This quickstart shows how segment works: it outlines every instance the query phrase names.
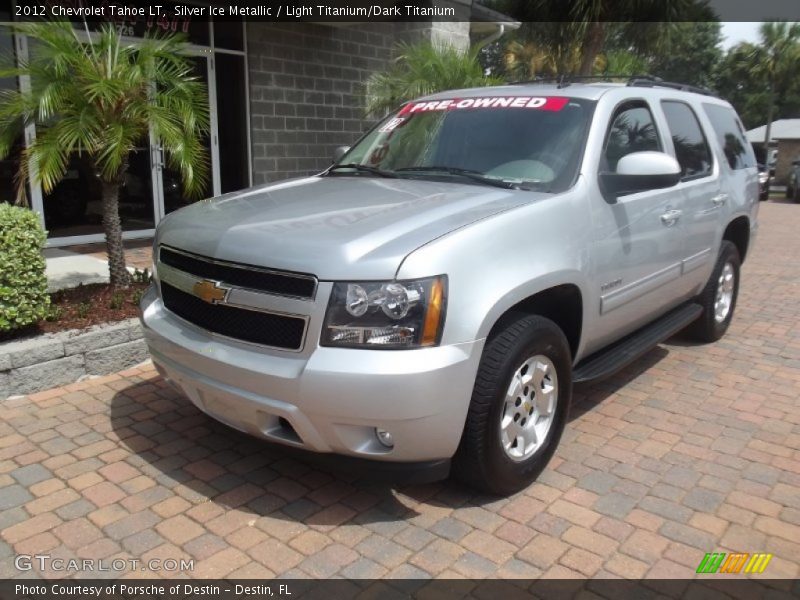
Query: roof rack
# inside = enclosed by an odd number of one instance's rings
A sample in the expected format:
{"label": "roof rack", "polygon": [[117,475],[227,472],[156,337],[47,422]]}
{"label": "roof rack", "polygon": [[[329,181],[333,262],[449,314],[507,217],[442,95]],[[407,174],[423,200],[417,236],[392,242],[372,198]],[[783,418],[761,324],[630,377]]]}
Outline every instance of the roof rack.
{"label": "roof rack", "polygon": [[510,85],[516,85],[550,83],[556,83],[558,88],[563,88],[577,82],[590,81],[607,81],[620,80],[625,81],[627,86],[638,87],[662,87],[717,97],[716,93],[709,89],[686,84],[664,81],[658,77],[650,75],[607,74],[583,76],[579,75],[563,74],[556,76],[540,77],[530,80],[510,82]]}
{"label": "roof rack", "polygon": [[628,86],[641,87],[661,87],[696,93],[709,96],[717,97],[717,94],[710,89],[686,84],[664,81],[657,77],[649,76],[632,76],[627,83]]}
{"label": "roof rack", "polygon": [[580,75],[564,74],[553,76],[539,77],[529,80],[524,80],[509,82],[509,85],[522,85],[527,84],[550,83],[556,82],[559,88],[567,87],[573,83],[585,81],[603,81],[622,80],[627,81],[633,78],[647,79],[651,76],[645,75],[640,75],[632,76],[627,74],[623,75],[611,74],[606,73],[599,75]]}

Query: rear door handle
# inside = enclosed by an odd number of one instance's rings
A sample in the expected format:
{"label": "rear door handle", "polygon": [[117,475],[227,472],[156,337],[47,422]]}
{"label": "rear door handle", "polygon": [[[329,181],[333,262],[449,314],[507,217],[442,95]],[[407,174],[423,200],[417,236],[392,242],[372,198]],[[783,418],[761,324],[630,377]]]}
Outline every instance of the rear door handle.
{"label": "rear door handle", "polygon": [[722,193],[713,197],[711,200],[715,207],[720,207],[725,204],[728,198],[728,194]]}
{"label": "rear door handle", "polygon": [[678,221],[682,214],[682,210],[672,209],[674,210],[669,210],[660,216],[661,221],[665,226],[670,227],[674,225]]}

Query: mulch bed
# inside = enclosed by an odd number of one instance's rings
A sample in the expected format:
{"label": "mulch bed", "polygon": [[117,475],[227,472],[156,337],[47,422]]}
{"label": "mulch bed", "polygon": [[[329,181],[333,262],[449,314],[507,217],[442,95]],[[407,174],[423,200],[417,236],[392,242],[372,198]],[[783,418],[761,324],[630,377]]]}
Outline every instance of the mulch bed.
{"label": "mulch bed", "polygon": [[33,326],[7,333],[0,332],[0,341],[15,340],[31,337],[45,333],[50,333],[74,329],[83,329],[94,325],[119,321],[138,316],[138,303],[149,284],[143,283],[134,283],[127,289],[114,290],[110,284],[97,284],[83,285],[51,294],[51,302],[50,317]]}

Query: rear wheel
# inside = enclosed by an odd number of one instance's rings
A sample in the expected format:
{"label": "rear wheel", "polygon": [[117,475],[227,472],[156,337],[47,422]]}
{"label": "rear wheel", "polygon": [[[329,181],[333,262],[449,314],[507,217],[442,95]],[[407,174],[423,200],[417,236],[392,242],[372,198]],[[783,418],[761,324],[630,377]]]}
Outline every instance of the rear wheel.
{"label": "rear wheel", "polygon": [[740,256],[736,247],[731,241],[723,240],[717,262],[708,283],[698,299],[703,308],[703,312],[690,328],[691,335],[700,342],[713,342],[721,338],[727,330],[732,319],[738,295],[740,264]]}
{"label": "rear wheel", "polygon": [[529,485],[543,469],[554,453],[566,422],[571,396],[571,352],[564,334],[551,320],[537,316],[524,316],[512,322],[488,341],[482,357],[461,442],[455,458],[454,473],[469,484],[489,492],[503,495],[513,493]]}

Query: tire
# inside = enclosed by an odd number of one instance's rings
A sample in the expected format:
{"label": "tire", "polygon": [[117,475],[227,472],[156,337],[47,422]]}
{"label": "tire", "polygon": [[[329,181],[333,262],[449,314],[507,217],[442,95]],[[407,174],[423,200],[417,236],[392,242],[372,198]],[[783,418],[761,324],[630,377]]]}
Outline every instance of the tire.
{"label": "tire", "polygon": [[793,188],[792,193],[792,200],[796,203],[800,203],[800,188],[796,184]]}
{"label": "tire", "polygon": [[791,200],[795,199],[795,191],[792,185],[788,184],[786,187],[785,192],[785,198]]}
{"label": "tire", "polygon": [[[711,276],[703,291],[697,299],[703,308],[702,314],[688,329],[691,336],[698,341],[709,343],[719,340],[726,332],[732,319],[738,295],[740,269],[741,263],[739,253],[735,245],[729,241],[723,239],[717,261]],[[727,303],[727,310],[725,306],[724,297],[717,294],[731,294]],[[727,281],[730,281],[730,290],[728,286]],[[727,278],[732,275],[732,281]]]}
{"label": "tire", "polygon": [[[553,455],[565,426],[572,394],[572,357],[569,345],[561,329],[548,319],[538,316],[519,316],[488,341],[481,359],[462,438],[454,459],[454,474],[465,483],[493,494],[507,495],[520,490],[534,481]],[[513,378],[520,375],[517,399],[510,394]],[[507,450],[508,440],[513,437],[514,441]],[[503,423],[508,424],[503,434]],[[534,381],[540,384],[537,391]]]}

